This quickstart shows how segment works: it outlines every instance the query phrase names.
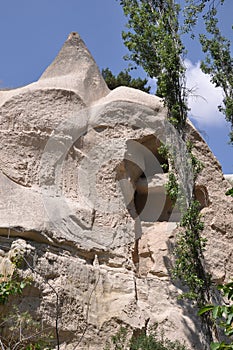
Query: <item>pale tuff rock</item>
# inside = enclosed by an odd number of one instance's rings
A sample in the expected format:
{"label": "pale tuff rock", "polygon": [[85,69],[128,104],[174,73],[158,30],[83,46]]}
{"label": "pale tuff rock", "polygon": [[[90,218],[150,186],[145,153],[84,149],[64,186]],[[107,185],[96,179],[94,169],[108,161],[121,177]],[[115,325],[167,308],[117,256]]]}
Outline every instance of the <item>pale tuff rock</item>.
{"label": "pale tuff rock", "polygon": [[[134,89],[123,87],[109,91],[93,59],[77,33],[71,33],[57,57],[38,81],[25,87],[8,91],[0,91],[0,235],[0,273],[11,274],[10,263],[12,254],[18,251],[24,259],[23,273],[32,277],[34,283],[25,290],[24,297],[18,301],[22,311],[29,308],[34,316],[43,318],[43,322],[54,327],[56,315],[54,309],[58,295],[59,311],[58,321],[61,349],[103,349],[106,342],[118,329],[120,324],[138,329],[158,322],[169,338],[183,340],[193,349],[205,349],[205,339],[194,307],[176,300],[182,290],[171,281],[172,250],[180,216],[178,209],[174,208],[164,189],[167,177],[161,166],[166,160],[157,152],[161,142],[172,144],[177,151],[176,158],[180,176],[184,182],[188,202],[193,185],[193,177],[189,169],[184,145],[176,133],[166,121],[166,111],[160,98]],[[205,229],[203,233],[208,240],[205,256],[207,267],[217,282],[228,280],[233,272],[232,246],[233,234],[233,199],[224,195],[231,185],[223,176],[220,165],[194,127],[188,123],[187,130],[194,144],[194,152],[205,166],[195,185],[195,193],[201,204]],[[7,308],[2,308],[2,314],[7,313]]]}
{"label": "pale tuff rock", "polygon": [[65,85],[67,83],[67,89],[77,91],[87,104],[99,99],[109,93],[109,91],[104,80],[99,71],[93,58],[80,37],[76,32],[72,32],[68,37],[61,50],[55,59],[42,75],[39,81],[41,83],[46,83],[46,79],[49,85],[54,82],[59,87],[63,80]]}

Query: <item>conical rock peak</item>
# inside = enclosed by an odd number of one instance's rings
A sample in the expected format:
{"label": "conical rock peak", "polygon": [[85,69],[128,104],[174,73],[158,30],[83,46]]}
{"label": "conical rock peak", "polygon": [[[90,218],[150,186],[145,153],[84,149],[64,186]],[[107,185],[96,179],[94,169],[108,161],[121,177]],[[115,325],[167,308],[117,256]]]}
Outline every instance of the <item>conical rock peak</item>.
{"label": "conical rock peak", "polygon": [[72,31],[68,37],[57,56],[51,64],[40,77],[39,82],[50,79],[55,80],[59,79],[60,82],[65,79],[67,87],[77,91],[82,98],[87,102],[96,100],[108,94],[109,90],[99,70],[95,61],[78,33]]}

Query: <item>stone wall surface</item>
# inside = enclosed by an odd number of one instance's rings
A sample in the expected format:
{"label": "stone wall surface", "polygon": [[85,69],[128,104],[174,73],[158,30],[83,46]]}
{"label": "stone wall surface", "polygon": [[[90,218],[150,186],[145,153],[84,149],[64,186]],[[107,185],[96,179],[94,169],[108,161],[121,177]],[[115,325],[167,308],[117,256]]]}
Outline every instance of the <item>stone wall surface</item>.
{"label": "stone wall surface", "polygon": [[[168,177],[161,166],[165,161],[157,151],[161,143],[171,143],[177,150],[177,162],[185,185],[187,202],[193,185],[193,177],[189,168],[185,148],[179,135],[166,121],[166,110],[159,98],[131,88],[122,87],[109,91],[93,59],[78,34],[71,33],[57,57],[37,82],[18,89],[0,92],[0,272],[5,277],[12,273],[11,258],[18,252],[23,258],[23,276],[31,276],[33,283],[25,289],[23,297],[17,299],[20,310],[29,310],[35,318],[42,318],[44,323],[54,327],[57,318],[61,349],[104,349],[104,344],[123,324],[137,330],[158,323],[168,338],[183,341],[192,349],[206,349],[206,340],[193,304],[176,299],[183,290],[171,280],[170,270],[173,259],[172,254],[180,213],[167,197],[164,187]],[[227,281],[232,276],[233,266],[232,246],[233,238],[233,199],[224,193],[232,186],[224,177],[219,163],[195,128],[188,121],[187,132],[194,145],[194,153],[205,165],[195,184],[195,193],[201,204],[205,228],[203,234],[207,239],[204,264],[216,283]],[[7,314],[8,308],[1,305],[1,313]]]}

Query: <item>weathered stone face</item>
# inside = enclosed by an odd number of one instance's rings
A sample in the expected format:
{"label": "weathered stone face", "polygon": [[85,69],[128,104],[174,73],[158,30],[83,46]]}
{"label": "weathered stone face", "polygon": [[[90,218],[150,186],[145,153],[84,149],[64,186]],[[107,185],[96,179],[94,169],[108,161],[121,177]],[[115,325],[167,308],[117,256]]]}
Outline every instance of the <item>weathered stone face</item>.
{"label": "weathered stone face", "polygon": [[[0,91],[0,191],[0,272],[5,275],[12,273],[10,260],[18,250],[24,258],[24,274],[33,276],[33,285],[25,290],[24,298],[18,302],[22,310],[28,309],[54,327],[56,316],[55,307],[57,295],[59,309],[58,322],[62,349],[94,349],[104,347],[105,342],[116,332],[120,323],[138,328],[158,322],[170,339],[184,340],[194,349],[204,349],[204,341],[194,307],[177,301],[181,288],[173,284],[170,277],[173,244],[180,213],[167,197],[164,187],[167,177],[161,166],[166,161],[158,154],[158,147],[164,142],[172,143],[177,150],[177,162],[188,200],[193,186],[193,177],[186,158],[185,146],[176,132],[166,121],[166,110],[159,98],[131,88],[118,88],[110,92],[105,84],[91,55],[78,35],[72,33],[57,57],[38,82],[22,88],[8,91]],[[194,153],[205,165],[195,184],[196,195],[200,202],[205,223],[204,235],[208,238],[207,249],[205,255],[207,267],[216,281],[224,281],[231,276],[233,268],[232,250],[233,228],[233,215],[232,198],[226,197],[225,192],[231,185],[224,179],[218,162],[193,126],[188,123],[187,130],[194,145]]]}

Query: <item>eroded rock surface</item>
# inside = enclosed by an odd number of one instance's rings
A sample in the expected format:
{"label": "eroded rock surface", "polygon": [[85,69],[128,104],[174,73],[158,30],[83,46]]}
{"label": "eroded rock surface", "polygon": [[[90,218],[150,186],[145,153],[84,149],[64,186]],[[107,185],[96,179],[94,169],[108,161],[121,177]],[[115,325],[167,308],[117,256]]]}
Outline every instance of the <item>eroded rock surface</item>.
{"label": "eroded rock surface", "polygon": [[[0,267],[3,278],[12,273],[11,258],[18,251],[23,257],[23,274],[32,276],[33,284],[25,289],[24,298],[19,298],[18,303],[21,310],[29,310],[37,318],[54,327],[57,317],[61,349],[103,349],[106,342],[117,330],[121,324],[139,329],[157,322],[164,330],[167,337],[184,341],[193,349],[205,349],[205,339],[195,309],[191,304],[178,301],[177,297],[182,290],[173,284],[170,277],[172,250],[180,214],[167,196],[164,187],[168,177],[161,166],[166,162],[157,151],[162,142],[174,142],[179,152],[177,157],[181,174],[186,181],[187,198],[193,185],[192,175],[186,177],[184,161],[186,156],[182,149],[178,135],[166,122],[166,110],[159,98],[134,89],[124,87],[109,91],[93,59],[80,37],[72,32],[57,57],[37,82],[25,87],[8,91],[0,91],[0,235]],[[205,229],[203,234],[208,240],[205,256],[207,268],[217,283],[228,280],[233,270],[232,244],[233,240],[233,199],[224,195],[231,183],[224,179],[220,165],[194,127],[188,122],[187,131],[193,141],[195,154],[205,165],[196,182],[195,191],[201,204]],[[7,309],[2,307],[2,312],[7,314]],[[56,302],[59,310],[56,315]]]}

